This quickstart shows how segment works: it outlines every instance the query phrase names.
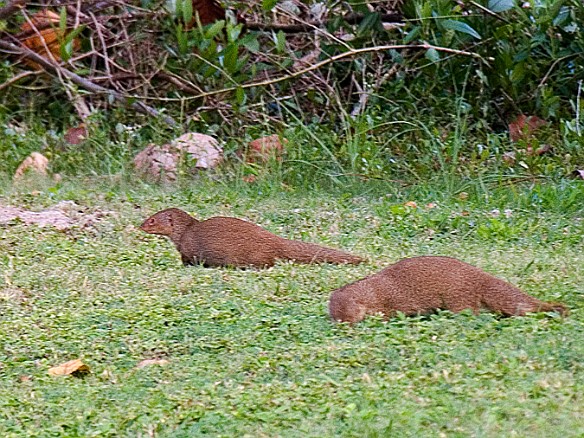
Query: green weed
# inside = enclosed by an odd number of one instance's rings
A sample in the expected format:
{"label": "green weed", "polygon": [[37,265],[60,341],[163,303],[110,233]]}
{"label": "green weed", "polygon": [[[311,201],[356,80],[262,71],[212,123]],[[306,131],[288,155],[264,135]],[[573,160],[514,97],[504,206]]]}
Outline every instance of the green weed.
{"label": "green weed", "polygon": [[[492,182],[458,182],[466,195],[427,183],[404,188],[388,184],[356,185],[328,190],[281,189],[200,179],[194,184],[173,189],[106,179],[75,179],[48,186],[3,186],[1,202],[39,210],[63,200],[73,200],[83,209],[113,211],[91,227],[60,232],[15,222],[0,227],[0,322],[0,435],[7,436],[386,436],[580,436],[583,432],[583,326],[581,285],[584,279],[582,206],[583,186],[576,182],[500,185]],[[573,311],[565,320],[553,315],[533,315],[522,318],[500,318],[495,315],[441,312],[423,317],[370,318],[355,326],[330,323],[326,313],[330,290],[373,272],[404,256],[440,254],[462,258],[514,283],[538,298],[565,302]],[[139,232],[135,227],[150,213],[170,205],[183,208],[200,218],[223,214],[246,218],[280,235],[341,247],[370,258],[363,266],[308,266],[280,263],[268,270],[184,268],[171,242]],[[50,378],[47,368],[78,357],[91,367],[91,374],[83,378]],[[137,363],[146,358],[165,358],[170,364],[136,369]]]}

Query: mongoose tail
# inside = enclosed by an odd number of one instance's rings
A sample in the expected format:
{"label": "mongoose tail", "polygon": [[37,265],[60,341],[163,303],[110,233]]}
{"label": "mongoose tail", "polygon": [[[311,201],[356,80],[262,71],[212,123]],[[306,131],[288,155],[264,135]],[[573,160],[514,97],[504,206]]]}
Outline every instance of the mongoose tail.
{"label": "mongoose tail", "polygon": [[[540,300],[525,293],[515,286],[489,274],[485,273],[485,277],[489,281],[482,281],[482,286],[483,290],[480,290],[480,307],[507,316],[522,316],[527,313],[546,312],[556,312],[563,316],[569,313],[567,307],[561,303],[545,302]],[[478,308],[473,310],[478,313]]]}
{"label": "mongoose tail", "polygon": [[279,258],[291,260],[303,263],[324,263],[347,264],[356,264],[363,263],[364,259],[360,257],[337,249],[325,247],[320,245],[301,241],[289,240],[285,239],[285,243],[282,247],[280,253]]}

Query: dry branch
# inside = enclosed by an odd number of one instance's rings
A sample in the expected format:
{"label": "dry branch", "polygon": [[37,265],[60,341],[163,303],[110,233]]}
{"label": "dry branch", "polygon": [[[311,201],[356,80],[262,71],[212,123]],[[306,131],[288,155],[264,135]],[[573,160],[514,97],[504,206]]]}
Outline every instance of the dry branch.
{"label": "dry branch", "polygon": [[[426,44],[417,44],[415,45],[388,45],[368,47],[357,49],[352,49],[346,52],[336,55],[306,68],[275,78],[221,89],[206,92],[196,95],[183,98],[157,98],[153,100],[166,101],[181,101],[205,98],[219,94],[233,92],[239,89],[246,89],[271,85],[299,77],[342,59],[372,52],[379,52],[391,50],[426,50],[433,49],[437,51],[458,55],[474,57],[486,61],[482,56],[476,53]],[[141,96],[132,96],[138,100]]]}
{"label": "dry branch", "polygon": [[7,6],[0,8],[0,19],[5,19],[9,17],[20,10],[21,9],[26,6],[27,0],[15,0],[12,2],[10,2]]}
{"label": "dry branch", "polygon": [[[316,28],[324,28],[334,20],[328,18],[328,20],[308,21],[300,23],[290,24],[266,23],[250,22],[246,23],[246,27],[250,30],[259,31],[281,31],[287,33],[302,33],[311,32]],[[396,13],[392,14],[380,14],[380,21],[387,23],[398,23],[402,22],[403,18],[401,14]],[[364,14],[348,14],[343,18],[345,22],[351,25],[360,23],[364,18]]]}
{"label": "dry branch", "polygon": [[[6,41],[0,40],[0,49],[8,51],[10,53],[18,53],[27,58],[39,64],[49,71],[62,76],[68,79],[79,86],[93,93],[109,95],[123,104],[128,104],[128,99],[123,95],[117,92],[108,89],[92,82],[68,70],[60,65],[49,60],[24,46],[20,46]],[[169,126],[176,126],[174,119],[168,116],[163,116],[155,109],[141,102],[134,102],[129,105],[138,112],[156,117],[161,117]]]}

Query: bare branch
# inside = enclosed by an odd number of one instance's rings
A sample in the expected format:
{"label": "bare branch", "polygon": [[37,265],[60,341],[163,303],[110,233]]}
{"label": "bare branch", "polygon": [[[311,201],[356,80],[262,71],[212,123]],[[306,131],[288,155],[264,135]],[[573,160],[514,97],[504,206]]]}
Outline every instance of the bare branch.
{"label": "bare branch", "polygon": [[[60,65],[47,59],[26,47],[17,45],[6,41],[0,40],[0,49],[18,53],[34,61],[53,73],[61,75],[81,87],[93,93],[100,94],[105,94],[110,96],[122,103],[129,104],[127,97],[119,93],[96,84],[66,69]],[[155,109],[141,102],[134,102],[129,105],[138,112],[156,117],[161,117],[169,126],[176,126],[177,124],[175,120],[169,116],[163,116]]]}
{"label": "bare branch", "polygon": [[3,89],[8,87],[22,79],[29,76],[33,76],[38,75],[42,73],[42,71],[26,71],[19,74],[18,74],[4,82],[5,83],[0,84],[0,91]]}
{"label": "bare branch", "polygon": [[0,8],[0,19],[5,19],[9,17],[17,12],[22,8],[26,7],[27,0],[14,0],[14,1],[8,4],[7,6]]}
{"label": "bare branch", "polygon": [[[419,44],[415,45],[388,45],[367,47],[359,49],[352,49],[329,58],[306,68],[292,72],[283,76],[262,81],[250,83],[202,93],[197,95],[184,98],[157,98],[152,100],[167,101],[183,101],[203,98],[219,94],[236,91],[239,88],[246,89],[271,85],[299,77],[342,59],[362,54],[374,52],[378,52],[390,50],[426,50],[433,49],[437,51],[477,58],[486,61],[482,56],[476,53],[426,44]],[[140,100],[141,96],[132,96]]]}
{"label": "bare branch", "polygon": [[[332,20],[332,19],[321,21],[308,21],[304,23],[288,24],[264,23],[252,22],[246,23],[246,27],[250,30],[261,31],[281,31],[287,33],[304,33],[313,31],[316,28],[326,27]],[[380,21],[388,23],[401,23],[403,18],[400,14],[394,13],[396,14],[380,14]],[[343,20],[349,24],[359,24],[364,18],[364,14],[347,14]]]}

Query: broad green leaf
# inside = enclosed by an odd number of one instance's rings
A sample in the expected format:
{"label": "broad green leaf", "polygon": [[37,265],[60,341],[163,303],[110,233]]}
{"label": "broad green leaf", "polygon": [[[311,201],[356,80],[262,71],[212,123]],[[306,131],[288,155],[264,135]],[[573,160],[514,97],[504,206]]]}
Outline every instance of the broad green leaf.
{"label": "broad green leaf", "polygon": [[234,42],[239,40],[239,37],[243,28],[243,24],[238,24],[234,26],[232,25],[227,26],[228,32],[228,41],[230,42]]}
{"label": "broad green leaf", "polygon": [[420,34],[421,28],[420,26],[415,26],[405,37],[403,42],[405,43],[403,44],[407,44],[414,40]]}
{"label": "broad green leaf", "polygon": [[246,95],[243,89],[244,88],[238,87],[235,92],[236,102],[240,105],[246,104],[245,103],[246,99]]}
{"label": "broad green leaf", "polygon": [[470,35],[478,39],[481,39],[481,36],[471,27],[465,23],[460,21],[447,19],[442,22],[442,26],[446,29],[452,30]]}
{"label": "broad green leaf", "polygon": [[225,20],[219,20],[214,23],[206,30],[205,34],[205,38],[210,39],[214,38],[217,35],[222,31],[225,25]]}
{"label": "broad green leaf", "polygon": [[59,28],[61,32],[61,35],[64,35],[66,31],[67,27],[67,12],[65,7],[61,7],[60,12]]}
{"label": "broad green leaf", "polygon": [[224,58],[223,63],[225,70],[230,73],[234,73],[237,68],[238,46],[233,43],[227,46],[223,53]]}
{"label": "broad green leaf", "polygon": [[208,78],[214,75],[218,71],[217,67],[213,66],[206,65],[203,69],[203,76],[206,78]]}
{"label": "broad green leaf", "polygon": [[59,45],[59,50],[61,59],[66,62],[71,58],[73,50],[73,46],[71,41],[68,42],[64,41]]}
{"label": "broad green leaf", "polygon": [[359,26],[357,32],[358,35],[362,35],[369,34],[373,30],[377,29],[380,25],[380,18],[378,13],[367,13],[364,17]]}
{"label": "broad green leaf", "polygon": [[259,52],[260,50],[260,45],[258,39],[257,40],[257,35],[248,33],[245,37],[240,40],[242,45],[252,52]]}
{"label": "broad green leaf", "polygon": [[404,59],[401,53],[397,50],[390,50],[389,52],[392,60],[393,62],[401,64],[402,63]]}
{"label": "broad green leaf", "polygon": [[80,25],[80,26],[74,29],[67,35],[66,40],[69,41],[73,40],[75,38],[85,29],[86,25]]}
{"label": "broad green leaf", "polygon": [[429,18],[432,16],[432,4],[429,2],[425,2],[419,11],[419,18],[420,18],[424,19]]}
{"label": "broad green leaf", "polygon": [[284,32],[280,31],[276,34],[276,48],[279,53],[285,52],[284,51],[286,47],[285,44],[286,41]]}
{"label": "broad green leaf", "polygon": [[512,72],[510,77],[511,81],[515,84],[519,83],[525,76],[525,63],[518,63],[514,68]]}
{"label": "broad green leaf", "polygon": [[431,48],[427,50],[425,56],[426,58],[433,62],[437,62],[440,60],[440,56],[439,52],[435,49],[433,48]]}
{"label": "broad green leaf", "polygon": [[277,3],[277,0],[262,0],[262,7],[265,11],[269,11],[272,10]]}
{"label": "broad green leaf", "polygon": [[184,32],[181,24],[178,24],[177,27],[176,34],[179,52],[183,55],[187,53],[188,51],[188,42],[186,33]]}
{"label": "broad green leaf", "polygon": [[558,15],[554,18],[553,23],[556,26],[562,25],[570,16],[570,9],[566,7],[562,7],[558,13]]}
{"label": "broad green leaf", "polygon": [[513,0],[489,0],[487,7],[487,8],[493,12],[497,13],[506,11],[513,8],[515,5],[515,1]]}
{"label": "broad green leaf", "polygon": [[68,34],[65,38],[61,43],[59,48],[61,57],[63,61],[68,61],[71,57],[73,53],[73,41],[80,33],[85,27],[85,24],[76,28]]}
{"label": "broad green leaf", "polygon": [[192,21],[193,15],[193,8],[192,1],[188,0],[183,1],[182,10],[182,15],[185,23],[189,23]]}
{"label": "broad green leaf", "polygon": [[174,16],[178,18],[182,16],[183,2],[184,0],[175,0],[174,5]]}
{"label": "broad green leaf", "polygon": [[524,61],[528,58],[530,52],[529,49],[524,49],[517,53],[513,58],[513,63],[518,63]]}

